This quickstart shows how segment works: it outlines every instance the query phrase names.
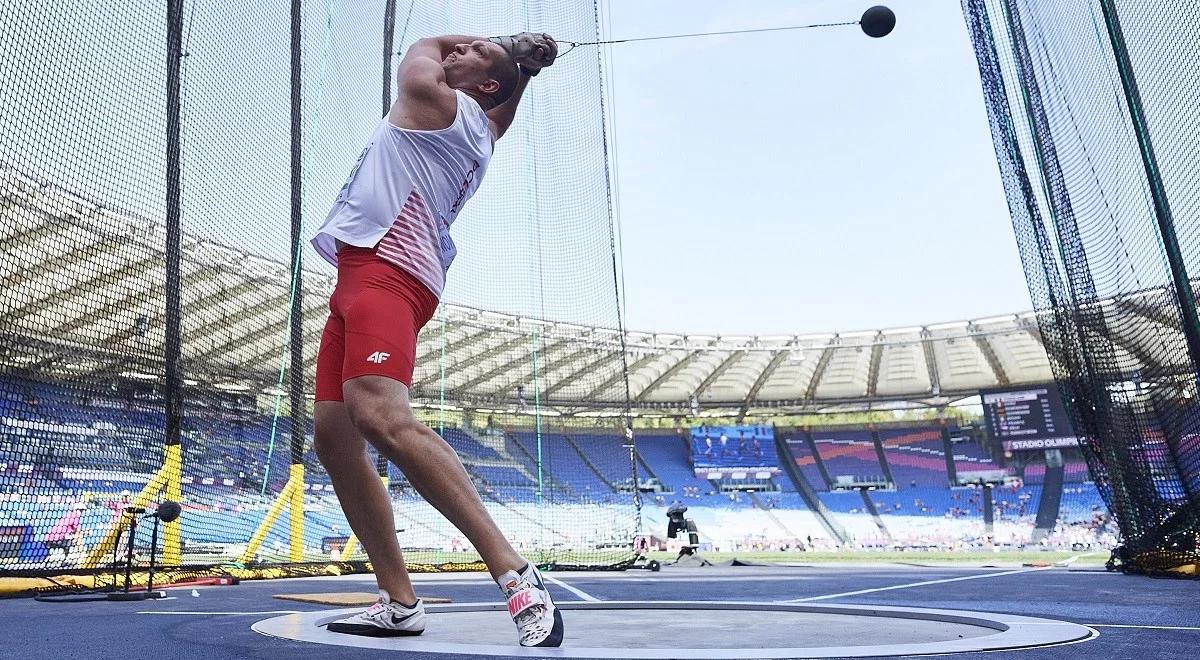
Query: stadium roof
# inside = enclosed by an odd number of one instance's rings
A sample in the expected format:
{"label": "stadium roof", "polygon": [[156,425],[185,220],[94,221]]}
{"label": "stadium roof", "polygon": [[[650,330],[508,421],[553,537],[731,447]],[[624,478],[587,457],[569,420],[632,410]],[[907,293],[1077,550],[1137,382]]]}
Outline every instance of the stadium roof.
{"label": "stadium roof", "polygon": [[[611,414],[623,408],[626,395],[623,374],[628,369],[629,397],[639,410],[687,411],[694,396],[705,411],[756,414],[902,402],[935,406],[973,395],[981,388],[1046,382],[1053,379],[1033,313],[905,328],[788,336],[712,336],[626,331],[526,318],[445,304],[422,334],[413,391],[417,398],[483,408],[517,406],[519,385],[526,400],[562,414]],[[154,379],[162,370],[165,273],[164,224],[107,209],[61,189],[11,171],[0,171],[0,248],[5,262],[0,274],[0,332],[5,336],[0,365],[68,378],[117,377]],[[288,265],[194,237],[183,236],[183,351],[188,381],[235,390],[263,392],[277,383],[288,317],[290,272]],[[328,273],[303,272],[304,359],[309,383],[333,279]],[[1157,360],[1161,338],[1116,338],[1132,368]],[[1136,313],[1136,300],[1113,303]]]}

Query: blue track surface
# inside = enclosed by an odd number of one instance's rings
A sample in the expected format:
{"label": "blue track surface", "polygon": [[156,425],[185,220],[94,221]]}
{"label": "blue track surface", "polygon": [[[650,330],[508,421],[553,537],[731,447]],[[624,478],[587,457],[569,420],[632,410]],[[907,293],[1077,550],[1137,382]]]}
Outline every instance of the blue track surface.
{"label": "blue track surface", "polygon": [[[664,568],[661,573],[547,573],[601,600],[738,600],[767,601],[809,598],[886,587],[900,588],[824,599],[830,603],[879,604],[999,612],[1059,619],[1098,627],[1100,637],[1078,645],[1000,653],[955,655],[964,658],[1153,658],[1174,659],[1195,658],[1200,642],[1200,582],[1122,576],[1094,570],[930,567],[903,565],[818,565],[787,567]],[[173,591],[171,600],[137,603],[42,603],[27,599],[0,600],[0,628],[4,634],[0,657],[34,660],[134,658],[172,660],[243,658],[281,660],[315,656],[323,659],[403,657],[396,653],[314,645],[260,636],[250,630],[251,623],[274,615],[267,612],[333,609],[274,599],[273,594],[374,590],[370,576],[250,582],[236,586],[201,588],[195,598],[190,588]],[[420,594],[445,597],[459,603],[497,600],[497,589],[481,574],[415,576]],[[550,586],[556,598],[565,601],[579,597],[554,583]],[[908,587],[914,583],[985,575],[989,577]],[[1191,626],[1194,630],[1108,626]],[[211,612],[215,614],[142,614],[138,612]],[[417,654],[420,660],[451,657]]]}

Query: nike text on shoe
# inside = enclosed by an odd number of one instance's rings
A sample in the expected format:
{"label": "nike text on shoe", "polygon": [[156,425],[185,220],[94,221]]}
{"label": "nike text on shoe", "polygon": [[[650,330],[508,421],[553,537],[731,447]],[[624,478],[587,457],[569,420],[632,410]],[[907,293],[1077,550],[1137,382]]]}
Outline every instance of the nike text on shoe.
{"label": "nike text on shoe", "polygon": [[508,610],[518,628],[520,645],[528,647],[557,647],[561,645],[564,635],[564,626],[560,610],[556,608],[536,568],[530,562],[522,572],[510,571],[502,575],[498,583],[507,600]]}
{"label": "nike text on shoe", "polygon": [[391,600],[387,591],[381,591],[379,600],[362,613],[327,624],[327,630],[333,632],[375,637],[410,636],[422,634],[425,627],[425,617],[424,604],[419,598],[413,606],[407,606]]}

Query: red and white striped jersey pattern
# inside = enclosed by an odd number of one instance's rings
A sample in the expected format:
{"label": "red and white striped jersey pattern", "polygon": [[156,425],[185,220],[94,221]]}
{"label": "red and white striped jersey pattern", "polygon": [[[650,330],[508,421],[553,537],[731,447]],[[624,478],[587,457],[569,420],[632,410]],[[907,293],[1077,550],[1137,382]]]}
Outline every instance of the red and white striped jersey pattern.
{"label": "red and white striped jersey pattern", "polygon": [[457,253],[449,228],[480,184],[494,150],[489,118],[476,101],[458,90],[458,111],[453,124],[441,130],[411,130],[393,125],[385,116],[358,158],[326,218],[311,243],[326,261],[337,266],[337,241],[363,248],[375,248],[379,256],[410,273],[440,298],[446,282],[446,274]]}
{"label": "red and white striped jersey pattern", "polygon": [[[436,294],[440,293],[445,281],[446,271],[443,265],[437,221],[428,211],[420,194],[414,189],[406,200],[399,214],[386,234],[376,246],[376,252],[379,257],[401,268],[415,277]],[[450,253],[448,261],[452,261],[454,255]]]}

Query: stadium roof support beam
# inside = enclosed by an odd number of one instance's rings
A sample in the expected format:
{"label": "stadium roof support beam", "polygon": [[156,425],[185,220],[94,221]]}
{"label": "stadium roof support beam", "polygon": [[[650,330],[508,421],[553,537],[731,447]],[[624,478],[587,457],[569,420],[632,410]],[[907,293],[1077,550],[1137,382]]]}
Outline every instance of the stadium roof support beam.
{"label": "stadium roof support beam", "polygon": [[1037,322],[1026,318],[1021,318],[1017,320],[1018,326],[1027,332],[1038,344],[1044,351],[1048,350]]}
{"label": "stadium roof support beam", "polygon": [[1177,318],[1161,309],[1132,298],[1117,298],[1114,303],[1123,310],[1152,321],[1176,332],[1182,332]]}
{"label": "stadium roof support beam", "polygon": [[1124,349],[1146,368],[1157,371],[1169,366],[1155,360],[1137,340],[1120,334],[1114,329],[1105,324],[1099,328],[1091,327],[1092,330],[1112,343]]}
{"label": "stadium roof support beam", "polygon": [[921,330],[921,341],[931,388],[931,392],[933,396],[940,396],[941,392],[940,379],[940,374],[937,366],[935,353],[933,349],[933,339],[932,334],[925,326]]}
{"label": "stadium roof support beam", "polygon": [[803,401],[807,403],[812,403],[814,399],[816,391],[832,357],[832,353],[841,342],[840,335],[835,334],[823,348],[812,376],[805,390],[803,397]]}
{"label": "stadium roof support beam", "polygon": [[[631,373],[642,367],[650,361],[659,357],[661,357],[657,354],[645,356],[636,361],[629,366],[627,370],[623,369],[619,370],[599,385],[591,390],[583,397],[583,401],[591,401],[601,393],[617,383],[625,377],[626,373]],[[548,399],[549,390],[547,390],[546,394]],[[560,386],[566,383],[563,381]]]}
{"label": "stadium roof support beam", "polygon": [[[63,288],[37,300],[30,301],[20,313],[16,315],[16,320],[24,319],[43,310],[57,307],[61,303],[79,295],[79,291],[88,289],[98,281],[103,281],[108,284],[125,279],[128,275],[136,273],[150,263],[156,260],[161,253],[153,253],[141,259],[132,260],[114,271],[108,272],[96,272],[90,273],[90,277],[81,282],[67,285]],[[79,260],[74,257],[70,260],[52,260],[68,267]]]}
{"label": "stadium roof support beam", "polygon": [[[445,346],[445,352],[448,356],[484,340],[489,334],[487,330],[479,330],[476,332],[469,332],[462,337],[450,343]],[[418,354],[416,361],[418,363],[429,358],[432,355],[441,353],[443,349],[439,341],[430,341],[425,344],[430,348],[422,353]],[[469,326],[458,326],[461,327],[471,327]]]}
{"label": "stadium roof support beam", "polygon": [[700,400],[707,389],[726,371],[737,361],[746,355],[747,351],[743,350],[737,350],[733,352],[714,369],[700,384],[696,389],[694,395],[696,400]]}
{"label": "stadium roof support beam", "polygon": [[[519,385],[523,385],[535,376],[534,359],[526,360],[514,360],[512,363],[519,366],[508,370],[511,376],[507,381],[500,381],[499,391],[504,392]],[[552,354],[569,351],[568,342],[559,340],[552,343],[545,344],[539,352],[540,356],[536,371],[539,378],[557,363],[562,363],[564,355],[559,355],[546,364],[541,364],[541,360],[550,358]],[[482,382],[486,383],[495,378]],[[524,354],[528,356],[532,354]]]}
{"label": "stadium roof support beam", "polygon": [[[110,238],[101,236],[92,241],[72,250],[64,259],[46,259],[23,269],[17,269],[6,277],[0,280],[0,288],[8,288],[23,282],[37,281],[44,278],[47,274],[58,271],[68,269],[74,264],[111,250],[111,246],[107,242]],[[17,246],[8,244],[5,249],[11,249]]]}
{"label": "stadium roof support beam", "polygon": [[702,352],[693,350],[689,352],[648,385],[634,397],[634,401],[639,403],[645,400],[650,394],[672,378],[676,374],[696,359]]}
{"label": "stadium roof support beam", "polygon": [[[245,337],[235,338],[217,345],[206,351],[197,354],[191,359],[198,362],[202,362],[214,355],[229,352],[232,346],[251,347],[264,338],[273,335],[281,336],[288,322],[288,316],[285,312],[280,320],[260,327]],[[268,349],[253,355],[250,359],[237,361],[246,369],[251,369],[258,361],[276,353],[281,349],[277,344]],[[328,305],[327,301],[318,300],[302,310],[301,315],[304,320]],[[268,308],[289,298],[291,292],[285,289],[285,294],[274,297],[263,303],[260,307]],[[185,355],[187,350],[188,338],[185,336]]]}
{"label": "stadium roof support beam", "polygon": [[[491,348],[479,355],[470,357],[472,362],[483,362],[502,354],[520,345],[529,341],[528,335],[520,334]],[[489,380],[519,362],[522,354],[518,354],[515,358],[504,361],[495,368],[456,387],[456,391],[468,389],[479,383]],[[418,389],[435,382],[442,376],[438,372],[438,375],[427,377],[413,384],[413,389]]]}
{"label": "stadium roof support beam", "polygon": [[969,324],[967,331],[972,337],[993,372],[998,384],[1002,386],[1006,386],[1010,384],[1010,380],[994,349],[983,332],[979,331],[978,327],[973,324]]}
{"label": "stadium roof support beam", "polygon": [[[543,398],[549,399],[550,395],[575,382],[580,375],[593,371],[611,359],[614,353],[620,353],[617,351],[599,350],[600,357],[590,361],[581,368],[572,371],[565,377],[558,380],[559,381],[542,391]],[[630,370],[632,372],[632,364]]]}
{"label": "stadium roof support beam", "polygon": [[[214,302],[233,300],[238,300],[242,295],[261,288],[263,282],[253,279],[248,279],[229,289],[218,288],[186,306],[191,312],[207,310]],[[166,318],[165,314],[156,314],[150,320],[147,332],[155,330],[160,326],[165,325]],[[193,283],[190,278],[199,272],[210,272],[214,278],[222,271],[210,268],[196,270],[185,279],[184,288]],[[108,339],[119,339],[126,331],[112,334]]]}
{"label": "stadium roof support beam", "polygon": [[744,400],[739,410],[738,419],[743,418],[748,411],[752,403],[778,367],[790,355],[790,351],[786,350],[778,350],[756,379]]}
{"label": "stadium roof support beam", "polygon": [[[146,300],[160,298],[166,287],[165,281],[155,283],[149,290],[131,292],[69,322],[60,327],[59,331],[65,333],[72,333],[82,328],[102,320],[127,307],[130,300]],[[194,285],[198,282],[213,280],[219,273],[214,269],[198,268],[183,276],[184,286]],[[118,335],[130,332],[130,330],[124,330],[114,334]],[[156,317],[166,319],[162,314]]]}
{"label": "stadium roof support beam", "polygon": [[874,398],[876,393],[883,349],[884,336],[882,330],[876,334],[872,347],[871,356],[868,369],[867,388],[867,398]]}
{"label": "stadium roof support beam", "polygon": [[[77,219],[58,215],[50,215],[51,220],[43,225],[35,225],[4,237],[6,251],[15,251],[33,244],[41,240],[60,236],[70,230],[77,230],[77,226],[73,222]],[[93,246],[106,243],[111,238],[100,234],[92,234],[92,241],[87,243],[86,246]],[[0,218],[5,214],[0,213]]]}
{"label": "stadium roof support beam", "polygon": [[[540,373],[545,374],[549,374],[565,366],[573,363],[578,359],[594,350],[590,347],[585,347],[564,355],[547,364],[539,369]],[[556,347],[568,343],[564,341],[553,345]]]}

